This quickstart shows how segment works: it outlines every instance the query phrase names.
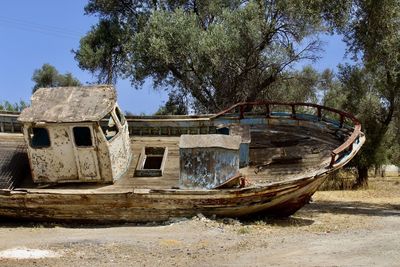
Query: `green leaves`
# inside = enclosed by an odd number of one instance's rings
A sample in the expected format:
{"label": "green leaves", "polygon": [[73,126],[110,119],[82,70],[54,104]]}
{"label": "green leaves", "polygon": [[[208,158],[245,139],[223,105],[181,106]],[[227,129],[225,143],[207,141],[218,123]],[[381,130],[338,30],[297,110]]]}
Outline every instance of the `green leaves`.
{"label": "green leaves", "polygon": [[319,44],[316,35],[322,31],[332,31],[338,25],[342,25],[349,10],[349,0],[341,0],[331,4],[321,0],[305,1],[261,1],[257,0],[245,1],[234,0],[202,1],[191,0],[151,1],[120,1],[90,0],[85,10],[87,13],[99,15],[101,21],[81,41],[79,50],[75,54],[80,67],[95,73],[100,81],[114,79],[119,76],[130,78],[132,83],[137,86],[142,84],[145,79],[152,78],[155,87],[169,88],[188,95],[197,111],[214,112],[239,101],[251,101],[264,96],[270,89],[271,85],[283,78],[290,66],[303,60],[312,60],[318,58]]}
{"label": "green leaves", "polygon": [[33,74],[32,79],[35,83],[35,84],[32,90],[33,94],[37,89],[45,87],[54,87],[75,86],[79,86],[82,84],[77,79],[73,77],[71,73],[61,74],[57,71],[55,67],[49,64],[44,64],[40,69],[36,69]]}
{"label": "green leaves", "polygon": [[3,111],[19,112],[23,110],[25,108],[29,106],[25,101],[21,100],[18,102],[13,104],[8,101],[4,101],[0,102],[0,110]]}
{"label": "green leaves", "polygon": [[97,74],[98,79],[98,83],[106,83],[110,84],[116,81],[117,76],[125,72],[124,63],[127,59],[127,52],[125,46],[126,42],[130,39],[130,35],[120,25],[116,19],[102,19],[98,24],[91,29],[80,41],[80,46],[78,50],[72,52],[75,54],[75,58],[78,62],[81,69],[89,70],[93,74]]}

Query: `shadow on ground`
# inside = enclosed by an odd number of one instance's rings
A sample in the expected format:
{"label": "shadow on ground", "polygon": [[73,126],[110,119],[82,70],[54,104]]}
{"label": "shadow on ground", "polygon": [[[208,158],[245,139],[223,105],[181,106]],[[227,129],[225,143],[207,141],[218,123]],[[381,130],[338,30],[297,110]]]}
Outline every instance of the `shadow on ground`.
{"label": "shadow on ground", "polygon": [[[303,207],[300,211],[304,214],[310,213],[358,215],[369,216],[400,216],[400,205],[388,204],[379,204],[353,201],[355,202],[327,201],[319,201],[317,202],[313,202]],[[0,221],[0,228],[20,227],[33,228],[52,228],[56,227],[75,228],[102,228],[125,227],[153,227],[173,224],[173,223],[181,221],[190,220],[190,218],[177,218],[173,220],[164,222],[134,223],[120,223],[102,224],[101,222],[97,223],[57,222],[37,222],[14,220],[1,218]],[[240,224],[245,225],[264,224],[285,227],[299,227],[312,225],[314,220],[306,218],[302,218],[294,216],[283,218],[277,218],[265,216],[254,216],[246,219],[224,218],[212,218],[211,220],[225,224]]]}
{"label": "shadow on ground", "polygon": [[305,206],[302,210],[306,212],[324,213],[341,214],[354,215],[377,216],[400,216],[400,205],[386,204],[380,204],[361,202],[356,201],[352,202],[330,201],[318,201]]}
{"label": "shadow on ground", "polygon": [[163,222],[134,223],[124,222],[114,222],[110,223],[92,222],[79,222],[73,221],[69,222],[37,221],[33,221],[13,219],[1,218],[0,221],[0,228],[54,228],[58,227],[69,228],[88,228],[86,229],[95,228],[103,228],[126,227],[151,227],[167,225],[173,223],[169,221]]}

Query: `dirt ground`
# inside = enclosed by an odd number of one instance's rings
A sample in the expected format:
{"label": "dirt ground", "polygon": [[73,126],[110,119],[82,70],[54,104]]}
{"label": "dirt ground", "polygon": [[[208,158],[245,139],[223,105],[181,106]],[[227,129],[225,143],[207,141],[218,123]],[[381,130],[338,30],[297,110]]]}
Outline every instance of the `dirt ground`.
{"label": "dirt ground", "polygon": [[200,215],[190,219],[176,219],[162,225],[158,224],[136,225],[130,224],[106,226],[17,223],[4,221],[0,222],[0,266],[187,266],[400,266],[400,178],[384,179],[370,179],[370,189],[354,191],[322,191],[315,194],[312,202],[288,219],[255,218],[248,221],[240,221],[232,219],[206,218]]}

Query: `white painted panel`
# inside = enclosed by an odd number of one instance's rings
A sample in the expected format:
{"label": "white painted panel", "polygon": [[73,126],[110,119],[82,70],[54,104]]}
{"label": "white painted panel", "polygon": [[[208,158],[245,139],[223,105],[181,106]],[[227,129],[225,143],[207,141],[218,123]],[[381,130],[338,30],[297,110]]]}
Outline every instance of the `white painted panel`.
{"label": "white painted panel", "polygon": [[[40,126],[48,129],[51,144],[50,147],[42,148],[33,148],[29,145],[28,146],[28,151],[31,163],[34,182],[55,182],[65,180],[73,180],[78,179],[78,175],[71,137],[69,133],[69,127],[55,124],[47,124],[44,126]],[[29,137],[27,126],[24,132],[25,138],[28,144],[29,144]]]}
{"label": "white painted panel", "polygon": [[86,181],[99,180],[101,179],[99,170],[96,145],[96,140],[93,129],[92,124],[78,124],[70,128],[70,132],[73,137],[73,127],[87,127],[90,129],[92,146],[77,146],[74,139],[74,153],[77,167],[78,167],[79,180]]}
{"label": "white painted panel", "polygon": [[79,175],[80,179],[100,179],[98,170],[97,165],[97,156],[94,149],[92,148],[77,148],[76,151],[77,161],[79,165]]}

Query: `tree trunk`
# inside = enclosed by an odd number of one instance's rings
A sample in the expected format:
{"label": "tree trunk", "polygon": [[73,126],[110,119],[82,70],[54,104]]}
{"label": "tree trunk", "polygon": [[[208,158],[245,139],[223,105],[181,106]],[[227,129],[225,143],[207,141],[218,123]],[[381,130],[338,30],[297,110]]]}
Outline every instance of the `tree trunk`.
{"label": "tree trunk", "polygon": [[362,188],[367,188],[368,186],[368,167],[363,167],[359,166],[357,167],[358,173],[358,175],[357,180],[354,186],[355,189]]}

